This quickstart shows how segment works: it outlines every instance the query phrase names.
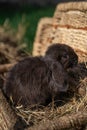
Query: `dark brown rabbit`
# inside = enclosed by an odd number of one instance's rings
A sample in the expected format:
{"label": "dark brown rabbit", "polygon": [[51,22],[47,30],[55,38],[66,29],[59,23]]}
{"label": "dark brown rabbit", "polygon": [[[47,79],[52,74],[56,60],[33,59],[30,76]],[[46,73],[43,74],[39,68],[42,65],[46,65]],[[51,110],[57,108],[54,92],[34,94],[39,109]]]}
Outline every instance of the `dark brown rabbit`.
{"label": "dark brown rabbit", "polygon": [[11,97],[15,106],[20,105],[22,104],[25,108],[25,106],[34,105],[46,105],[48,102],[50,98],[51,100],[52,95],[56,95],[61,92],[66,92],[68,88],[68,76],[64,69],[60,63],[53,60],[54,59],[43,57],[30,57],[23,60],[18,63],[12,68],[8,74],[3,90],[6,96],[9,98]]}

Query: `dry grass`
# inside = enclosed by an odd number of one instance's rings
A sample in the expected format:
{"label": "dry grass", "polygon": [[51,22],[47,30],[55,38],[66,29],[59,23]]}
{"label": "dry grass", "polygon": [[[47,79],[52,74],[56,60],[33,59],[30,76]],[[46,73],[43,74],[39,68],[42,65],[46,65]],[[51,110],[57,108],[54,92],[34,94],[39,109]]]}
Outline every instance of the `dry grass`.
{"label": "dry grass", "polygon": [[25,27],[24,22],[24,18],[22,18],[21,23],[20,22],[16,31],[14,28],[12,28],[8,19],[4,22],[3,26],[0,26],[0,64],[12,63],[21,59],[21,58],[26,56],[29,55],[28,52],[25,51],[26,47],[27,49],[27,44],[25,43],[23,43],[23,38],[26,32],[27,26],[27,24]]}

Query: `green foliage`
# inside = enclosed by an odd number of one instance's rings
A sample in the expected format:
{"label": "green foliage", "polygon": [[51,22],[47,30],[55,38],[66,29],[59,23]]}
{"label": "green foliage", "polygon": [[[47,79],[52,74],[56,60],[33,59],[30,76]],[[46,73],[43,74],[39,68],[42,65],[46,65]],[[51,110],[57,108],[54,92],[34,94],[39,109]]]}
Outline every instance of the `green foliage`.
{"label": "green foliage", "polygon": [[51,17],[53,15],[55,7],[54,7],[48,6],[50,7],[13,7],[15,8],[11,7],[6,7],[0,8],[0,24],[3,24],[6,19],[9,19],[10,22],[12,27],[16,29],[17,29],[18,25],[24,17],[24,24],[27,25],[27,28],[24,39],[23,38],[24,42],[26,42],[28,45],[28,49],[31,53],[32,52],[33,42],[34,39],[37,26],[37,24],[40,18],[45,17]]}

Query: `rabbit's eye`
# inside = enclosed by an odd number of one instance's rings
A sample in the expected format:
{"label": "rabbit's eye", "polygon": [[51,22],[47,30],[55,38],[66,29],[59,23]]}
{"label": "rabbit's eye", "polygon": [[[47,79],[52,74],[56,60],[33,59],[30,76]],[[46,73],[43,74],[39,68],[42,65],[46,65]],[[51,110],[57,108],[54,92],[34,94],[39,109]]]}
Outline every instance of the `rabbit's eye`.
{"label": "rabbit's eye", "polygon": [[70,57],[66,54],[65,54],[61,57],[68,59]]}

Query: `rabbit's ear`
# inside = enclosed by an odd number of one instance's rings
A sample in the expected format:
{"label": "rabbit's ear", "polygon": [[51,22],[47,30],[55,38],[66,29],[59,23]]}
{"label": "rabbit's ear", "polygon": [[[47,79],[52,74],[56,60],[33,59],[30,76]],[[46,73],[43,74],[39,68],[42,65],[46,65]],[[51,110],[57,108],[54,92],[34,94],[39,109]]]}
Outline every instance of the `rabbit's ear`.
{"label": "rabbit's ear", "polygon": [[65,61],[69,60],[69,55],[68,54],[64,54],[63,56],[62,54],[61,61],[62,63],[67,62]]}

